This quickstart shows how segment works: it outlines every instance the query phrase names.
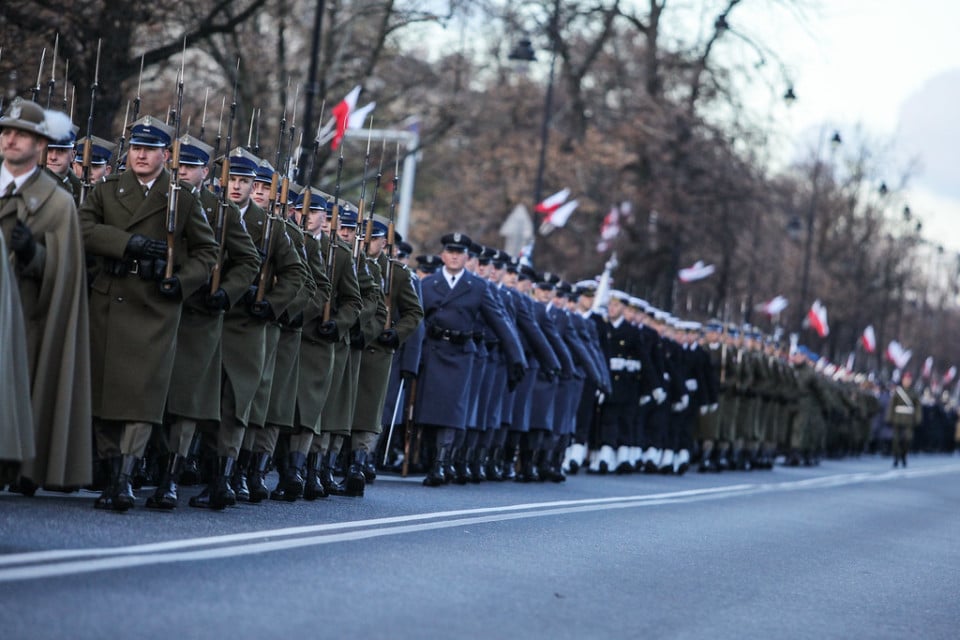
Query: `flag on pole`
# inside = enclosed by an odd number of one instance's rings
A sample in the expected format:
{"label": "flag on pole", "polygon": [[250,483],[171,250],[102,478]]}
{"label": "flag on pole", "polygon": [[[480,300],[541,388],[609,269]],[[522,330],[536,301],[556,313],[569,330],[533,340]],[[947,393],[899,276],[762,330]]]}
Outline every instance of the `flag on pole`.
{"label": "flag on pole", "polygon": [[349,92],[345,98],[331,109],[332,117],[323,127],[318,135],[317,144],[323,144],[330,140],[332,149],[336,150],[341,143],[346,131],[350,129],[362,128],[369,114],[375,108],[376,102],[371,102],[360,108],[356,106],[362,86],[358,85]]}
{"label": "flag on pole", "polygon": [[923,379],[930,379],[933,371],[934,360],[932,356],[929,356],[925,359],[921,374]]}
{"label": "flag on pole", "polygon": [[874,353],[876,349],[876,336],[872,325],[868,325],[863,332],[860,339],[865,349],[869,353]]}
{"label": "flag on pole", "polygon": [[552,211],[546,214],[539,228],[540,235],[547,235],[557,228],[564,227],[570,216],[579,204],[577,200],[570,200]]}
{"label": "flag on pole", "polygon": [[807,317],[811,327],[813,327],[821,338],[826,337],[829,333],[829,327],[827,317],[827,312],[826,308],[819,300],[815,300],[808,312]]}
{"label": "flag on pole", "polygon": [[944,375],[942,382],[943,386],[949,385],[956,377],[957,371],[957,366],[951,366]]}
{"label": "flag on pole", "polygon": [[888,345],[886,352],[886,358],[890,361],[899,369],[904,369],[912,356],[912,352],[903,348],[898,341],[892,340]]}
{"label": "flag on pole", "polygon": [[786,309],[788,305],[788,301],[783,295],[778,295],[768,301],[763,302],[755,308],[768,316],[776,316]]}
{"label": "flag on pole", "polygon": [[711,264],[707,265],[701,260],[697,260],[695,264],[689,267],[680,269],[678,276],[681,282],[688,283],[700,280],[708,277],[715,272],[715,266]]}
{"label": "flag on pole", "polygon": [[570,190],[566,188],[548,197],[535,205],[535,212],[548,215],[555,211],[566,202],[570,195]]}
{"label": "flag on pole", "polygon": [[620,227],[619,222],[622,209],[625,215],[629,210],[629,203],[622,203],[619,208],[615,204],[604,218],[601,227],[600,234],[601,238],[597,245],[597,251],[602,253],[611,248],[616,237],[619,235]]}

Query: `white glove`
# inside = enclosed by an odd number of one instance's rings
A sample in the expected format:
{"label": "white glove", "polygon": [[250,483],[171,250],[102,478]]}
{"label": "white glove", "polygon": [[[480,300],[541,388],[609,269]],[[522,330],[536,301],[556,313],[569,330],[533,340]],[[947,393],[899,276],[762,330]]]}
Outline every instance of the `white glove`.
{"label": "white glove", "polygon": [[696,379],[691,378],[685,381],[685,385],[688,391],[693,392],[697,391],[698,387],[698,383]]}
{"label": "white glove", "polygon": [[707,415],[709,407],[708,405],[702,405],[699,409],[700,415],[703,416]]}
{"label": "white glove", "polygon": [[604,403],[605,399],[605,394],[602,392],[598,390],[596,396],[598,405],[602,405]]}
{"label": "white glove", "polygon": [[644,395],[640,397],[639,402],[640,406],[643,406],[647,404],[651,401],[651,396],[649,395]]}
{"label": "white glove", "polygon": [[663,404],[667,397],[667,393],[661,388],[657,388],[653,390],[651,395],[658,405]]}
{"label": "white glove", "polygon": [[718,403],[713,403],[709,405],[709,412],[713,413],[717,411],[718,409]]}

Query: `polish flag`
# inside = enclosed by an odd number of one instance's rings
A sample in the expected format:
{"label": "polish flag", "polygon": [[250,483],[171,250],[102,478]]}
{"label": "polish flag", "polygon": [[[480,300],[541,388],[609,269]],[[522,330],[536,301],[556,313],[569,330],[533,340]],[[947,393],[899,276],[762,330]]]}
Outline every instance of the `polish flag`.
{"label": "polish flag", "polygon": [[566,223],[570,216],[579,204],[577,200],[571,200],[563,204],[551,212],[547,213],[539,229],[541,235],[547,235],[555,229],[565,226]]}
{"label": "polish flag", "polygon": [[611,248],[614,240],[619,235],[620,229],[619,221],[622,210],[624,215],[628,215],[630,204],[625,202],[620,205],[620,207],[613,206],[603,220],[600,232],[601,239],[597,245],[597,251],[602,253]]}
{"label": "polish flag", "polygon": [[705,265],[703,261],[698,260],[695,264],[689,267],[680,269],[679,274],[680,281],[686,283],[697,281],[710,276],[715,272],[715,265]]}
{"label": "polish flag", "polygon": [[813,304],[808,312],[807,317],[811,327],[813,327],[821,338],[825,337],[829,334],[829,330],[826,307],[817,299]]}
{"label": "polish flag", "polygon": [[370,113],[375,107],[376,103],[372,102],[358,109],[356,105],[362,87],[358,85],[347,94],[343,100],[332,108],[332,117],[324,126],[318,135],[318,144],[322,144],[329,140],[331,141],[331,148],[335,150],[339,147],[347,130],[361,128]]}
{"label": "polish flag", "polygon": [[548,215],[554,212],[566,202],[570,195],[570,189],[563,189],[540,202],[535,205],[535,212]]}
{"label": "polish flag", "polygon": [[921,374],[923,379],[930,379],[933,369],[934,360],[932,356],[929,356],[925,359]]}
{"label": "polish flag", "polygon": [[864,330],[861,336],[861,342],[868,353],[874,353],[876,349],[876,336],[872,325],[868,325]]}
{"label": "polish flag", "polygon": [[945,386],[951,383],[955,379],[957,372],[957,366],[951,366],[943,376],[942,384]]}
{"label": "polish flag", "polygon": [[756,308],[765,314],[772,317],[777,315],[787,308],[788,304],[788,300],[780,294],[770,300],[762,303]]}
{"label": "polish flag", "polygon": [[887,359],[893,363],[898,369],[903,369],[907,364],[912,356],[912,352],[904,349],[900,343],[894,340],[892,340],[887,347],[886,354]]}

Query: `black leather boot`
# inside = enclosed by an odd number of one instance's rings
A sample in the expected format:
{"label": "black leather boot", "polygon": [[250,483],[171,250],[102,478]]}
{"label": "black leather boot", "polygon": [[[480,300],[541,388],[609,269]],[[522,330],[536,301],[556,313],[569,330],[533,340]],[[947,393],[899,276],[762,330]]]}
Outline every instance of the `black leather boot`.
{"label": "black leather boot", "polygon": [[231,486],[236,496],[236,501],[241,502],[249,502],[251,496],[247,478],[253,456],[252,450],[240,449],[239,453],[234,466],[233,474],[231,477]]}
{"label": "black leather boot", "polygon": [[216,461],[216,471],[213,479],[209,485],[199,494],[190,499],[189,503],[191,507],[206,508],[213,510],[222,510],[228,506],[236,505],[236,495],[231,486],[231,480],[234,469],[235,459],[231,457],[218,457]]}
{"label": "black leather boot", "polygon": [[522,449],[520,453],[520,469],[517,474],[516,479],[517,482],[539,482],[540,478],[536,463],[536,457],[537,453],[528,449]]}
{"label": "black leather boot", "polygon": [[502,459],[503,449],[500,447],[494,447],[491,452],[486,462],[485,469],[487,480],[499,482],[503,480],[502,467]]}
{"label": "black leather boot", "polygon": [[283,473],[281,476],[276,489],[269,497],[273,500],[283,500],[289,502],[293,502],[303,496],[304,486],[304,482],[302,472],[306,464],[306,457],[303,453],[296,451],[291,451],[287,455]]}
{"label": "black leather boot", "polygon": [[94,507],[98,509],[112,510],[116,491],[116,479],[119,475],[121,466],[122,458],[119,456],[108,458],[104,462],[107,468],[107,473],[106,484],[102,491],[100,496],[95,500]]}
{"label": "black leather boot", "polygon": [[502,476],[505,481],[518,479],[516,470],[517,464],[517,451],[515,447],[507,447],[504,451]]}
{"label": "black leather boot", "polygon": [[553,451],[543,451],[541,454],[541,462],[538,469],[542,480],[557,483],[561,483],[566,481],[566,476],[562,470],[562,464],[558,456]]}
{"label": "black leather boot", "polygon": [[470,481],[473,483],[480,483],[487,480],[486,473],[487,449],[483,447],[477,447],[473,456],[471,467]]}
{"label": "black leather boot", "polygon": [[320,477],[322,464],[321,456],[316,452],[311,452],[307,457],[307,462],[305,484],[303,498],[310,501],[320,498],[325,498],[329,495],[320,481]]}
{"label": "black leather boot", "polygon": [[178,485],[183,486],[193,486],[201,483],[202,480],[200,470],[200,454],[201,438],[199,432],[193,436],[188,454],[181,462],[181,467]]}
{"label": "black leather boot", "polygon": [[437,456],[433,466],[423,481],[423,485],[432,487],[441,486],[447,483],[446,472],[446,467],[449,451],[449,447],[440,447],[437,453]]}
{"label": "black leather boot", "polygon": [[268,498],[271,493],[265,484],[265,478],[270,460],[270,454],[265,452],[255,452],[246,473],[247,487],[249,491],[249,502],[254,504],[259,503]]}
{"label": "black leather boot", "polygon": [[154,493],[146,499],[146,508],[170,510],[178,506],[178,488],[177,484],[183,458],[176,453],[169,453],[166,462],[161,480]]}
{"label": "black leather boot", "polygon": [[331,451],[322,457],[320,477],[320,481],[327,494],[341,496],[345,495],[345,490],[342,484],[336,481],[333,475],[333,470],[339,453]]}
{"label": "black leather boot", "polygon": [[469,480],[469,473],[467,460],[469,459],[470,451],[462,447],[455,452],[453,463],[454,472],[453,483],[460,485],[465,485]]}
{"label": "black leather boot", "polygon": [[135,456],[130,454],[122,455],[119,474],[116,479],[115,488],[115,493],[113,497],[113,510],[122,512],[128,510],[134,506],[135,500],[132,483],[133,477],[139,466],[140,459]]}
{"label": "black leather boot", "polygon": [[356,450],[352,452],[351,463],[347,470],[345,478],[345,495],[355,497],[363,497],[366,483],[364,470],[367,460],[367,452],[363,450]]}

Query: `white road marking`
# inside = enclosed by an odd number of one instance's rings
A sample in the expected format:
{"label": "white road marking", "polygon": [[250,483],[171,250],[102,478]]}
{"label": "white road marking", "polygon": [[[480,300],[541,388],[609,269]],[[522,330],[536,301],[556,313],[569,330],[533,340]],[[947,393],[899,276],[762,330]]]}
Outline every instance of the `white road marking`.
{"label": "white road marking", "polygon": [[600,511],[712,500],[772,492],[818,489],[960,472],[960,465],[953,464],[929,468],[873,473],[843,474],[803,480],[756,484],[745,484],[653,494],[576,500],[555,501],[415,514],[346,522],[285,528],[120,547],[43,551],[0,556],[0,582],[45,578],[168,563],[220,559],[305,547],[495,522]]}

